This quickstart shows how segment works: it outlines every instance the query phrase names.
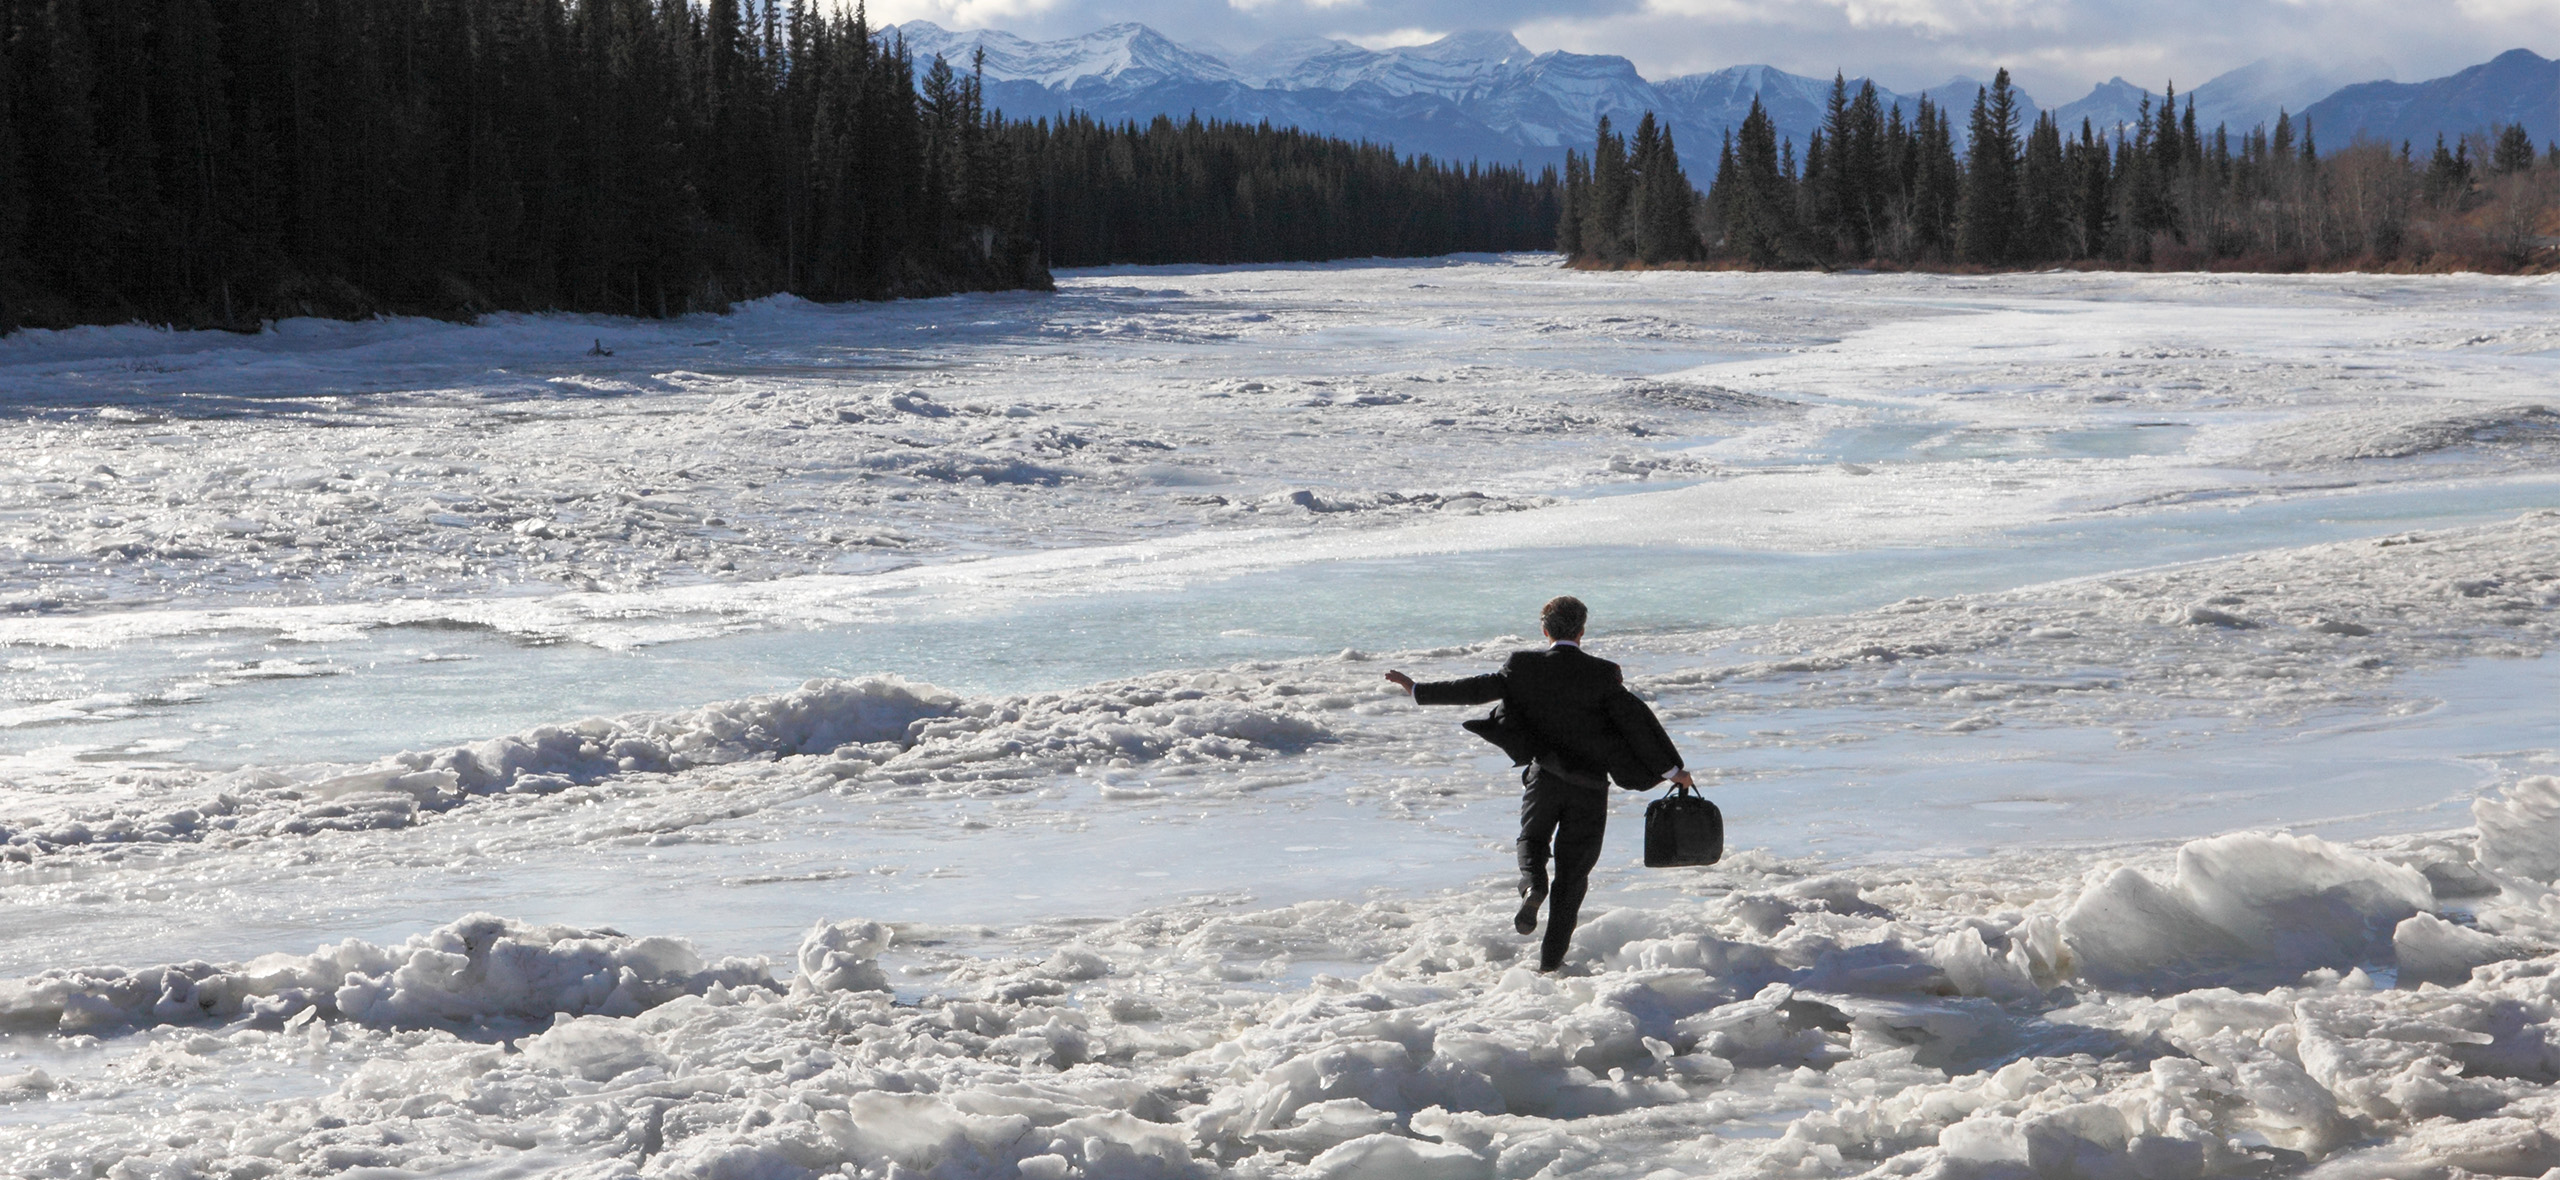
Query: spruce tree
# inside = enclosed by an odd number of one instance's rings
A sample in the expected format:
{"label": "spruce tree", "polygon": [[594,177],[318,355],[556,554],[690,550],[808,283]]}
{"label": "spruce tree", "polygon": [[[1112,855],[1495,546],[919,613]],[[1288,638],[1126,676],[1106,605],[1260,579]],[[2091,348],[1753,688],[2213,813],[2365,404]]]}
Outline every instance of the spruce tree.
{"label": "spruce tree", "polygon": [[1757,96],[1734,138],[1732,168],[1738,173],[1731,191],[1727,233],[1735,248],[1755,265],[1772,266],[1797,255],[1794,195],[1782,169],[1774,125]]}
{"label": "spruce tree", "polygon": [[1723,131],[1717,166],[1705,197],[1704,205],[1711,222],[1706,237],[1711,248],[1725,249],[1738,248],[1739,239],[1732,235],[1740,207],[1739,188],[1743,179],[1736,162],[1733,130],[1729,127]]}
{"label": "spruce tree", "polygon": [[2536,153],[2530,135],[2521,123],[2508,125],[2499,131],[2492,159],[2492,173],[2498,175],[2511,175],[2529,170],[2533,165]]}
{"label": "spruce tree", "polygon": [[1824,121],[1808,149],[1808,174],[1819,178],[1808,186],[1807,223],[1810,242],[1827,257],[1864,257],[1862,194],[1857,191],[1853,105],[1843,73],[1836,72],[1827,100]]}
{"label": "spruce tree", "polygon": [[1627,175],[1629,192],[1624,247],[1627,255],[1638,261],[1655,262],[1656,244],[1649,233],[1653,196],[1650,181],[1660,147],[1660,128],[1653,112],[1648,110],[1642,115],[1630,144]]}
{"label": "spruce tree", "polygon": [[1588,169],[1579,153],[1567,150],[1560,210],[1556,228],[1556,250],[1570,259],[1579,260],[1586,256],[1582,235],[1582,203],[1588,200]]}
{"label": "spruce tree", "polygon": [[2071,146],[2069,158],[2073,188],[2072,239],[2069,258],[2093,258],[2105,253],[2111,230],[2111,160],[2106,139],[2095,134],[2091,120],[2084,118],[2080,134]]}
{"label": "spruce tree", "polygon": [[1966,261],[1993,266],[2010,261],[2011,239],[2019,218],[2018,131],[2015,96],[2005,68],[1998,71],[1988,90],[1978,90],[1971,115],[1961,218],[1961,251]]}
{"label": "spruce tree", "polygon": [[2069,259],[2074,253],[2069,242],[2074,186],[2058,125],[2050,112],[2041,113],[2026,143],[2019,171],[2019,224],[2010,244],[2011,260],[2031,263]]}
{"label": "spruce tree", "polygon": [[1859,261],[1872,257],[1883,224],[1892,185],[1888,172],[1886,130],[1880,99],[1872,81],[1864,82],[1850,105],[1842,139],[1834,145],[1840,177],[1835,183],[1844,205],[1841,215],[1848,257]]}
{"label": "spruce tree", "polygon": [[1583,230],[1583,242],[1591,257],[1608,262],[1624,261],[1629,255],[1628,211],[1633,198],[1624,137],[1614,132],[1606,115],[1599,118],[1592,162],[1591,198]]}
{"label": "spruce tree", "polygon": [[1637,251],[1644,261],[1655,264],[1693,260],[1700,255],[1700,240],[1694,224],[1694,211],[1699,197],[1679,162],[1674,136],[1666,123],[1651,140],[1652,151],[1642,162],[1639,172],[1641,189],[1638,200]]}
{"label": "spruce tree", "polygon": [[1924,96],[1920,102],[1914,132],[1916,178],[1913,189],[1915,251],[1920,258],[1952,258],[1956,244],[1956,218],[1962,201],[1963,171],[1954,153],[1949,115]]}

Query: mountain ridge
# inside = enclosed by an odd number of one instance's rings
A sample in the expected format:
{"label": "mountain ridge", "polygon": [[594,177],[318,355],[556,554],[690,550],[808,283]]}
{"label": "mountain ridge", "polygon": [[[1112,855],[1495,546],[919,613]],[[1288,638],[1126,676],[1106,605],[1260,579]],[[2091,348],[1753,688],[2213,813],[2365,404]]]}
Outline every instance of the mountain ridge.
{"label": "mountain ridge", "polygon": [[[1182,45],[1142,24],[1126,21],[1074,38],[1039,43],[995,30],[953,31],[919,19],[882,31],[903,37],[920,59],[938,53],[964,67],[972,49],[987,48],[987,101],[1017,118],[1055,116],[1076,109],[1110,122],[1189,116],[1296,126],[1326,134],[1393,144],[1407,154],[1539,166],[1560,164],[1567,149],[1584,147],[1600,114],[1628,125],[1647,110],[1670,122],[1695,180],[1711,173],[1721,136],[1740,124],[1755,95],[1799,152],[1822,122],[1832,82],[1753,63],[1650,81],[1624,56],[1531,51],[1507,31],[1461,31],[1424,44],[1372,49],[1339,39],[1301,38],[1234,53]],[[2560,65],[2521,48],[2447,78],[2418,83],[2366,80],[2390,70],[2379,61],[2329,63],[2282,55],[2260,59],[2177,94],[2182,107],[2192,101],[2203,130],[2226,124],[2235,133],[2274,122],[2280,112],[2314,117],[2325,145],[2344,147],[2360,128],[2377,137],[2421,138],[2407,128],[2456,118],[2472,121],[2441,128],[2457,135],[2496,121],[2523,121],[2538,139],[2560,138]],[[2086,120],[2102,135],[2129,128],[2147,97],[2156,107],[2162,95],[2117,77],[2051,110],[2069,133]],[[1923,95],[1948,110],[1960,151],[1978,79],[1959,77],[1905,93],[1878,85],[1879,98],[1912,114]],[[2542,105],[2500,99],[2499,86],[2521,86]],[[2022,125],[2045,108],[2019,90]]]}

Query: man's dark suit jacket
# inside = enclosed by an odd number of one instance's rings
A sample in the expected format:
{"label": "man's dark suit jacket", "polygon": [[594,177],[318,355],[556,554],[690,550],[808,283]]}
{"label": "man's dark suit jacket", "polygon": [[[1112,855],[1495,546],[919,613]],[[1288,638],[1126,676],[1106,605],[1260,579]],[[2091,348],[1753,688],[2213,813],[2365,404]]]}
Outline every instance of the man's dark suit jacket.
{"label": "man's dark suit jacket", "polygon": [[1466,726],[1510,753],[1518,766],[1547,757],[1577,778],[1605,786],[1604,775],[1631,789],[1649,788],[1683,763],[1653,711],[1624,686],[1620,666],[1567,645],[1549,649],[1514,652],[1498,672],[1450,681],[1416,683],[1413,694],[1417,703],[1465,705],[1501,701],[1493,716]]}

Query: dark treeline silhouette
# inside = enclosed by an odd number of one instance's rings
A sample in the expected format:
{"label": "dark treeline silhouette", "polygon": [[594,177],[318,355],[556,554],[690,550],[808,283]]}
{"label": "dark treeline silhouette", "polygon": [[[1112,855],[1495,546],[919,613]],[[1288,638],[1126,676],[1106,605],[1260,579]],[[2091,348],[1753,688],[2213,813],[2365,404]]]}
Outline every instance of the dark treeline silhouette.
{"label": "dark treeline silhouette", "polygon": [[1158,117],[1149,124],[1108,126],[1079,115],[1007,126],[1008,138],[1033,169],[1032,227],[1048,244],[1051,264],[1070,267],[1111,263],[1246,263],[1372,256],[1425,256],[1457,252],[1549,249],[1554,241],[1560,187],[1551,171],[1533,182],[1519,168],[1439,165],[1426,156],[1402,160],[1388,147],[1327,138],[1296,129]]}
{"label": "dark treeline silhouette", "polygon": [[2273,128],[2200,130],[2191,98],[2182,108],[2173,92],[2126,127],[2062,129],[2049,113],[2024,128],[2006,69],[1976,96],[1959,154],[1950,112],[1923,98],[1912,115],[1882,107],[1872,84],[1853,90],[1836,77],[1825,122],[1799,155],[1792,141],[1781,142],[1758,101],[1722,146],[1715,180],[1693,202],[1694,242],[1647,239],[1630,194],[1645,191],[1644,169],[1610,162],[1628,152],[1603,118],[1589,164],[1569,155],[1559,242],[1578,262],[1607,265],[1695,260],[1760,267],[1868,265],[2012,267],[2062,264],[2173,269],[2224,266],[2268,269],[2438,267],[2509,269],[2532,265],[2549,247],[2560,210],[2560,143],[2539,156],[2521,125],[2413,151],[2414,145],[2360,142],[2323,156],[2311,126],[2281,112]]}
{"label": "dark treeline silhouette", "polygon": [[0,0],[0,326],[126,319],[245,326],[271,315],[562,308],[663,316],[784,289],[829,299],[1045,284],[1033,244],[1022,237],[1020,169],[979,108],[977,85],[938,62],[921,80],[901,47],[876,42],[861,15],[725,0]]}
{"label": "dark treeline silhouette", "polygon": [[1554,224],[1555,191],[1506,170],[1456,170],[1304,134],[1223,125],[1013,124],[984,109],[977,71],[912,61],[899,40],[876,38],[861,9],[783,0],[0,0],[0,328],[130,320],[248,328],[274,316],[562,309],[665,316],[781,291],[832,301],[1048,286],[1046,263],[1285,260],[1547,246]]}

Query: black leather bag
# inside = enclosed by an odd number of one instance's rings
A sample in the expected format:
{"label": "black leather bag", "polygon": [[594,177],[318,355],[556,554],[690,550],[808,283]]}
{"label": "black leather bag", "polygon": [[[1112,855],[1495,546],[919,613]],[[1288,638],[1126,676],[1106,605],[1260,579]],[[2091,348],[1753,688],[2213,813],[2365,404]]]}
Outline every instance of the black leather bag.
{"label": "black leather bag", "polygon": [[1723,822],[1716,806],[1689,787],[1675,784],[1669,793],[1649,804],[1646,811],[1643,863],[1648,867],[1710,866],[1720,861],[1723,845]]}

